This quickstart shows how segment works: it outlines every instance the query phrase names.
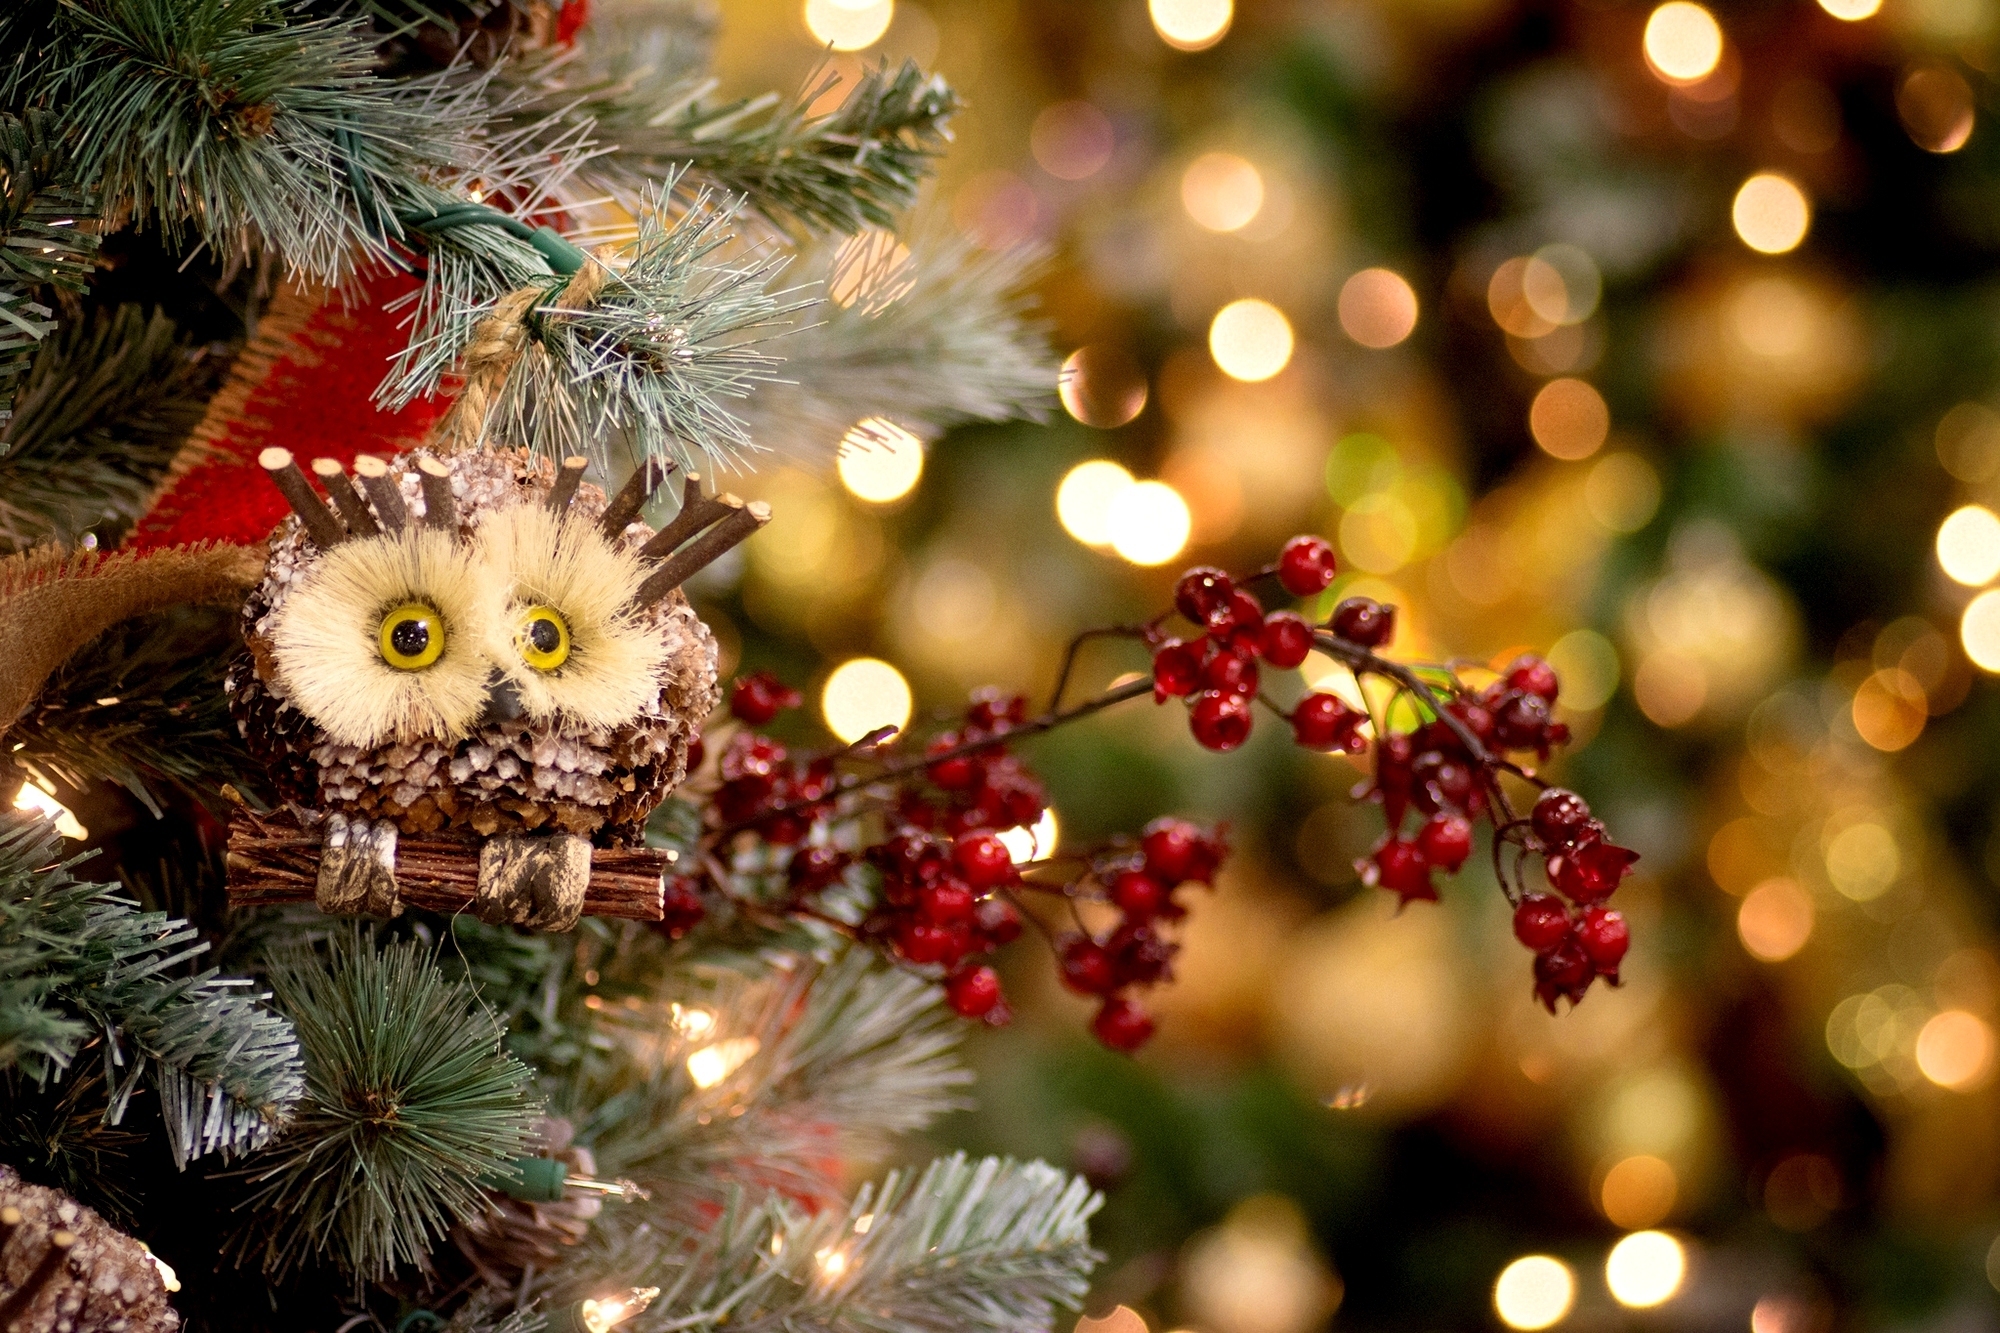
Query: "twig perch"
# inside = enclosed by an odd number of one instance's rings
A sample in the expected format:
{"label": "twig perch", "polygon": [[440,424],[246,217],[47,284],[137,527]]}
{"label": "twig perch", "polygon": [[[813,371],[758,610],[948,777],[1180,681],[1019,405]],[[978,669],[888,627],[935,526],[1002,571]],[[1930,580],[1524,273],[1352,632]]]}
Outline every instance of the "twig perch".
{"label": "twig perch", "polygon": [[[227,849],[228,889],[231,906],[240,907],[314,901],[321,847],[319,833],[286,809],[261,816],[240,807],[231,817]],[[406,836],[398,839],[396,851],[397,886],[401,902],[409,908],[449,914],[471,909],[479,876],[479,844],[442,838]],[[664,917],[663,878],[674,866],[669,852],[651,848],[615,849],[597,848],[592,851],[590,879],[583,904],[584,915],[653,921]]]}

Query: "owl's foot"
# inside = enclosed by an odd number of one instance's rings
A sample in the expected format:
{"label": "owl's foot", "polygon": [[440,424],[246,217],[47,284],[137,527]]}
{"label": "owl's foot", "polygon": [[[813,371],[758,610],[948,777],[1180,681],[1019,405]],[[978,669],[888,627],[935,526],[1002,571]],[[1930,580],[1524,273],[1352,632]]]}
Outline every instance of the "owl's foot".
{"label": "owl's foot", "polygon": [[580,917],[591,872],[591,844],[584,836],[560,834],[499,834],[481,844],[474,912],[483,922],[519,925],[535,931],[559,933],[574,929]]}
{"label": "owl's foot", "polygon": [[334,812],[326,818],[315,895],[320,910],[328,914],[394,917],[402,911],[395,871],[397,828],[392,822],[352,818]]}

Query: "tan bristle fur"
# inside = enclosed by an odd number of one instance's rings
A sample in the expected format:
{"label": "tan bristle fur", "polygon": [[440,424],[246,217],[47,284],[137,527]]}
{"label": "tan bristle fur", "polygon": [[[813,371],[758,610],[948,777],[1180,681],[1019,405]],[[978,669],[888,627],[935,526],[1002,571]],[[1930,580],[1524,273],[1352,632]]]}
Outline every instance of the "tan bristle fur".
{"label": "tan bristle fur", "polygon": [[[488,518],[475,538],[490,583],[512,590],[512,605],[496,623],[487,651],[515,683],[527,714],[538,721],[556,717],[586,727],[613,727],[626,722],[660,691],[659,677],[669,648],[645,611],[634,611],[629,602],[649,571],[635,555],[606,541],[586,515],[554,514],[540,503],[517,503]],[[571,647],[567,661],[554,671],[540,671],[522,660],[515,638],[521,613],[539,603],[557,609],[569,627]]]}
{"label": "tan bristle fur", "polygon": [[[344,542],[313,565],[304,583],[288,594],[273,626],[272,651],[281,684],[293,701],[339,743],[362,747],[429,736],[463,737],[479,719],[487,702],[492,625],[504,615],[505,584],[481,567],[474,553],[441,532],[414,529],[401,533]],[[380,654],[380,625],[385,612],[405,602],[424,602],[438,611],[446,640],[441,656],[427,668],[410,672],[390,666]]]}

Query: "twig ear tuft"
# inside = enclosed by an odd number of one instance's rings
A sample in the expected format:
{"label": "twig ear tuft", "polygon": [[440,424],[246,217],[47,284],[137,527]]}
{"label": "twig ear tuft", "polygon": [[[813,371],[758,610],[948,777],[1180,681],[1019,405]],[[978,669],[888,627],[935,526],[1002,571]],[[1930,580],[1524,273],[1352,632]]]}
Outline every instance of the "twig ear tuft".
{"label": "twig ear tuft", "polygon": [[323,549],[330,549],[345,540],[347,532],[312,487],[289,450],[279,447],[269,447],[260,452],[258,462],[297,515],[314,542]]}

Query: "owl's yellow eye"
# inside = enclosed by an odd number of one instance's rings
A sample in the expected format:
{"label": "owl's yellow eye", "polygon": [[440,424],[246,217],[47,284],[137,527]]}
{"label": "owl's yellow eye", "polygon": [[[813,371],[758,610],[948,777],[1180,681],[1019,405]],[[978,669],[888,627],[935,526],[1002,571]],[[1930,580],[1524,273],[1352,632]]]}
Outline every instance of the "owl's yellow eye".
{"label": "owl's yellow eye", "polygon": [[446,643],[443,619],[434,607],[420,602],[409,602],[394,607],[383,616],[379,632],[379,646],[383,659],[391,666],[400,670],[417,671],[428,667],[439,659]]}
{"label": "owl's yellow eye", "polygon": [[544,672],[557,670],[568,660],[571,649],[570,633],[565,619],[554,608],[544,605],[535,605],[526,609],[522,614],[517,635],[517,643],[523,658],[530,666]]}

